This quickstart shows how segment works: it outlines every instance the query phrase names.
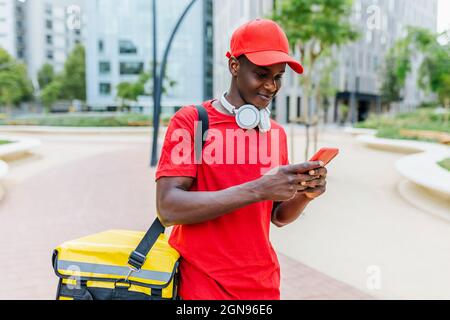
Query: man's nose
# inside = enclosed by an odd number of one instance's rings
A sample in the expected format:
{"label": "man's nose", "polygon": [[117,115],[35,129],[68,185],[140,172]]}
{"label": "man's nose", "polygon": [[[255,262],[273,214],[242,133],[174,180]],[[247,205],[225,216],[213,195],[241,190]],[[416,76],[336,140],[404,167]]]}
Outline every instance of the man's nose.
{"label": "man's nose", "polygon": [[264,87],[268,92],[275,93],[278,89],[278,87],[275,79],[269,79],[265,82]]}

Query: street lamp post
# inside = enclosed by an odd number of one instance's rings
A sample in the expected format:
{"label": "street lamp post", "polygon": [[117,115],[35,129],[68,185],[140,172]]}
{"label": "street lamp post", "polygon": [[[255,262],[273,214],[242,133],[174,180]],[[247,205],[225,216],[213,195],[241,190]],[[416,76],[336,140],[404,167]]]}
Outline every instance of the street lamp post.
{"label": "street lamp post", "polygon": [[153,94],[154,98],[153,123],[153,136],[152,145],[150,166],[152,167],[156,166],[158,157],[157,152],[158,152],[157,147],[159,128],[160,117],[161,109],[161,100],[163,81],[168,57],[174,37],[178,30],[183,20],[193,5],[197,0],[192,0],[187,6],[178,20],[172,32],[168,42],[165,48],[163,59],[161,64],[159,73],[156,75],[156,56],[155,45],[157,36],[156,31],[156,0],[153,0],[153,16],[154,32],[153,36],[154,46],[154,63],[153,65],[154,69],[153,71],[154,75]]}

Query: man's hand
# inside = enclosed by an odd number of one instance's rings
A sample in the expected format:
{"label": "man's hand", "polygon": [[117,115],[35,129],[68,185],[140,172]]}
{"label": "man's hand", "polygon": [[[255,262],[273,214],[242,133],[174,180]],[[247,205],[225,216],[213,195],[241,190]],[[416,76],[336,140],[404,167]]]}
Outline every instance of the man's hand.
{"label": "man's hand", "polygon": [[301,185],[305,187],[305,189],[299,192],[303,193],[306,197],[310,199],[314,199],[323,194],[326,190],[326,181],[327,169],[324,167],[322,167],[317,169],[308,171],[308,174],[315,179],[307,181],[301,183]]}
{"label": "man's hand", "polygon": [[306,162],[298,164],[287,165],[274,168],[257,180],[257,186],[256,191],[260,193],[262,200],[283,201],[289,200],[296,196],[297,192],[305,192],[305,196],[317,197],[320,189],[325,187],[323,174],[326,176],[326,170],[321,162],[317,161],[312,162]]}

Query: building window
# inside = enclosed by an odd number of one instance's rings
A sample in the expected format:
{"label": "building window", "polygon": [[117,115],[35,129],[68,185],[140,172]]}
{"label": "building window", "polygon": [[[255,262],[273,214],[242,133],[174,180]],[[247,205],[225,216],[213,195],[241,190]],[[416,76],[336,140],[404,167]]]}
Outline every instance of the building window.
{"label": "building window", "polygon": [[100,74],[109,74],[110,72],[110,62],[99,62],[99,70]]}
{"label": "building window", "polygon": [[301,97],[297,97],[297,118],[300,118],[301,116]]}
{"label": "building window", "polygon": [[98,43],[98,50],[101,54],[102,53],[104,49],[104,45],[103,40],[99,40]]}
{"label": "building window", "polygon": [[119,43],[119,53],[122,54],[135,54],[137,53],[137,49],[133,42],[128,40],[120,40]]}
{"label": "building window", "polygon": [[111,93],[111,84],[109,83],[100,83],[99,86],[99,91],[100,95],[110,95]]}
{"label": "building window", "polygon": [[52,21],[50,20],[46,20],[46,28],[51,30],[53,27]]}
{"label": "building window", "polygon": [[213,5],[212,1],[208,0],[205,3],[206,7],[205,12],[206,10],[206,15],[208,16],[212,16],[213,14]]}
{"label": "building window", "polygon": [[120,74],[123,75],[137,75],[141,73],[142,73],[144,64],[141,62],[121,62],[120,65]]}
{"label": "building window", "polygon": [[286,123],[290,123],[290,96],[286,96]]}
{"label": "building window", "polygon": [[45,6],[45,10],[46,14],[51,15],[52,15],[52,6],[50,4],[46,4]]}
{"label": "building window", "polygon": [[48,50],[46,55],[47,57],[47,59],[52,60],[53,60],[54,56],[53,55],[53,51],[49,50]]}
{"label": "building window", "polygon": [[49,45],[53,44],[53,39],[51,35],[48,35],[47,34],[46,39],[47,44],[51,44]]}
{"label": "building window", "polygon": [[210,41],[214,40],[213,39],[213,26],[212,24],[208,22],[206,25],[206,39]]}
{"label": "building window", "polygon": [[374,70],[377,70],[379,65],[378,64],[378,56],[374,56],[373,59],[373,64]]}
{"label": "building window", "polygon": [[206,73],[205,71],[206,78],[211,79],[213,78],[213,68],[211,64],[209,63],[207,63],[205,67]]}

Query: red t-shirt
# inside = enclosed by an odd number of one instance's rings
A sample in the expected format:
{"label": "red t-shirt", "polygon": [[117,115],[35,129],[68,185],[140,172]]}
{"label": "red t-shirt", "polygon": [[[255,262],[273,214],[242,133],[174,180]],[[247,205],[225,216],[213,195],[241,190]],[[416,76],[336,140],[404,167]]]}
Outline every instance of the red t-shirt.
{"label": "red t-shirt", "polygon": [[[177,225],[173,227],[169,242],[180,254],[180,281],[179,294],[185,300],[265,299],[280,299],[280,270],[277,257],[269,239],[269,233],[273,201],[261,201],[228,213],[210,221],[191,225]],[[271,119],[272,130],[263,134],[257,130],[242,130],[237,124],[234,116],[221,113],[212,106],[211,101],[203,102],[209,117],[209,130],[203,152],[203,162],[197,165],[194,159],[193,139],[198,113],[194,106],[183,107],[172,118],[167,131],[155,179],[170,176],[196,177],[190,191],[217,191],[258,179],[270,168],[288,164],[286,133],[280,125]],[[247,138],[242,133],[248,133]]]}

